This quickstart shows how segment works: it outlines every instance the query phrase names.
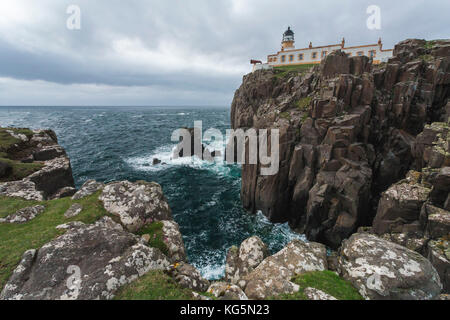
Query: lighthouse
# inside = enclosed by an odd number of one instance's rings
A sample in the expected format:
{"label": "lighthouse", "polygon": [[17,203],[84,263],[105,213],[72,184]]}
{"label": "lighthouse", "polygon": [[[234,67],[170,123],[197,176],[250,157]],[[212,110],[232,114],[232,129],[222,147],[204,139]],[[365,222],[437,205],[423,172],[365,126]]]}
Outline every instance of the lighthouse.
{"label": "lighthouse", "polygon": [[288,29],[284,32],[283,37],[282,44],[282,48],[281,50],[283,51],[287,49],[295,49],[294,43],[295,43],[294,37],[294,33],[289,26]]}

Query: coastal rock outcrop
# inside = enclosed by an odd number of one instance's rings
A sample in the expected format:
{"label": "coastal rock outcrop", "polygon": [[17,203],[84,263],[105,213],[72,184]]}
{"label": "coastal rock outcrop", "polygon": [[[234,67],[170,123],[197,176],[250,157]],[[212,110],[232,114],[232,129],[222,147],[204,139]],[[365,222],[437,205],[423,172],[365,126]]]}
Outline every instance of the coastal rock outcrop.
{"label": "coastal rock outcrop", "polygon": [[95,181],[96,180],[87,180],[82,186],[72,197],[72,200],[79,200],[91,195],[100,190],[104,188],[105,185],[103,183]]}
{"label": "coastal rock outcrop", "polygon": [[196,268],[189,264],[185,262],[179,262],[181,263],[176,263],[170,266],[166,271],[181,287],[190,289],[195,291],[202,292],[206,291],[210,285],[209,281],[203,278],[200,273]]}
{"label": "coastal rock outcrop", "polygon": [[438,274],[430,262],[423,256],[404,247],[382,239],[376,236],[365,233],[355,234],[345,241],[340,251],[339,264],[340,274],[357,288],[362,296],[368,299],[412,300],[430,300],[435,298],[441,293],[442,287]]}
{"label": "coastal rock outcrop", "polygon": [[327,263],[326,246],[316,243],[306,243],[299,240],[294,240],[279,252],[263,260],[245,279],[246,285],[244,290],[249,299],[263,299],[281,294],[286,294],[293,293],[299,290],[299,286],[290,281],[293,276],[313,271],[322,271],[327,269]]}
{"label": "coastal rock outcrop", "polygon": [[207,292],[213,295],[217,298],[221,300],[248,300],[248,298],[242,290],[241,288],[235,285],[227,283],[228,282],[215,282],[208,288]]}
{"label": "coastal rock outcrop", "polygon": [[163,225],[162,231],[168,251],[167,256],[174,262],[179,262],[186,261],[187,257],[186,256],[185,248],[183,240],[182,235],[179,229],[179,225],[174,221],[166,220],[162,221]]}
{"label": "coastal rock outcrop", "polygon": [[265,243],[258,237],[254,236],[243,241],[239,248],[235,247],[230,248],[227,255],[225,270],[225,279],[233,284],[239,284],[240,288],[245,288],[246,284],[245,277],[259,265],[268,255],[268,249]]}
{"label": "coastal rock outcrop", "polygon": [[[448,165],[448,154],[435,139],[448,144],[446,136],[450,87],[450,56],[447,49],[450,41],[446,40],[430,42],[412,39],[401,42],[394,48],[394,57],[386,63],[374,65],[365,57],[349,57],[338,50],[328,55],[321,64],[308,70],[299,67],[299,71],[271,70],[259,70],[245,76],[241,87],[237,90],[232,104],[231,119],[233,129],[278,129],[280,134],[279,172],[272,176],[261,175],[261,165],[247,164],[242,165],[242,182],[241,197],[243,206],[252,213],[261,210],[272,222],[288,222],[294,228],[306,234],[309,240],[324,243],[335,249],[361,226],[370,225],[377,213],[381,193],[386,191],[392,184],[404,179],[409,170],[420,170],[424,167],[439,168]],[[395,219],[394,208],[386,213]],[[439,121],[444,121],[442,125],[432,124]]]}
{"label": "coastal rock outcrop", "polygon": [[29,200],[37,200],[52,199],[57,197],[66,195],[68,188],[74,188],[74,181],[70,161],[65,151],[58,143],[55,132],[48,130],[35,130],[11,128],[7,129],[0,128],[0,134],[2,139],[6,142],[0,146],[0,152],[4,153],[8,165],[1,176],[0,189],[0,194],[9,197],[20,197]]}
{"label": "coastal rock outcrop", "polygon": [[148,247],[140,243],[138,237],[123,230],[122,226],[106,217],[92,225],[85,225],[81,223],[71,224],[62,227],[68,229],[66,233],[37,250],[29,250],[24,254],[21,262],[4,288],[0,295],[0,299],[29,300],[81,300],[112,299],[119,288],[142,276],[150,270],[162,270],[168,267],[170,263],[164,255],[157,249]]}
{"label": "coastal rock outcrop", "polygon": [[172,220],[171,210],[163,193],[161,186],[156,183],[152,183],[140,181],[134,183],[127,181],[108,183],[103,189],[102,193],[99,198],[103,203],[106,210],[112,214],[118,216],[121,222],[129,231],[134,232],[138,231],[144,226],[155,221]]}
{"label": "coastal rock outcrop", "polygon": [[0,223],[24,223],[29,221],[33,219],[45,211],[45,207],[41,205],[37,205],[35,206],[29,207],[22,209],[19,210],[15,213],[10,215],[3,219],[0,219]]}

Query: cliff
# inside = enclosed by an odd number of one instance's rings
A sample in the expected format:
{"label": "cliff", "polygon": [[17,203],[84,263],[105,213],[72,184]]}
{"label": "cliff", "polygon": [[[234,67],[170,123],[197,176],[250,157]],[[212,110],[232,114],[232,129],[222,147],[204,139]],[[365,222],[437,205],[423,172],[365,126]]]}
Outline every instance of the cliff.
{"label": "cliff", "polygon": [[[335,248],[362,226],[371,226],[378,210],[383,211],[387,201],[379,198],[392,184],[404,179],[410,170],[423,171],[423,167],[442,168],[450,165],[447,138],[441,134],[447,131],[450,112],[450,40],[428,42],[423,40],[406,40],[395,46],[393,58],[387,63],[375,66],[365,57],[350,57],[339,51],[330,54],[320,65],[305,71],[261,70],[245,76],[241,87],[236,91],[231,110],[232,128],[280,129],[280,168],[278,174],[271,176],[261,176],[259,165],[243,165],[241,199],[244,207],[253,212],[260,210],[273,222],[288,222],[294,228],[306,233],[309,240],[321,242]],[[378,223],[388,220],[382,233],[387,232],[394,220],[404,219],[401,225],[418,224],[421,207],[426,202],[432,202],[442,209],[448,210],[447,187],[433,185],[435,173],[425,179],[437,198],[430,198],[427,192],[411,211],[393,207],[389,218],[377,218]],[[436,139],[443,139],[442,148],[433,148]],[[433,131],[429,126],[442,128]],[[442,172],[448,179],[448,170]]]}

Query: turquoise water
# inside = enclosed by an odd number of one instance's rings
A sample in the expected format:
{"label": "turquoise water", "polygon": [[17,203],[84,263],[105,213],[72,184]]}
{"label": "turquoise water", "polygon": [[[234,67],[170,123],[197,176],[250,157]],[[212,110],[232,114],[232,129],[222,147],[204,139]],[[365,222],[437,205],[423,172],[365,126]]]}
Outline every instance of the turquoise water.
{"label": "turquoise water", "polygon": [[[276,252],[294,238],[302,237],[291,232],[286,224],[271,224],[262,214],[252,215],[243,210],[240,203],[240,168],[236,165],[225,165],[221,163],[210,163],[194,159],[170,160],[171,152],[175,145],[171,140],[172,131],[182,127],[193,127],[194,121],[203,120],[203,130],[213,127],[219,129],[224,135],[229,126],[229,108],[114,107],[0,107],[0,127],[8,126],[38,128],[52,128],[57,134],[61,145],[65,147],[70,157],[77,188],[89,178],[104,182],[119,180],[137,180],[156,181],[161,185],[172,209],[174,218],[178,223],[184,238],[189,261],[201,271],[204,276],[210,279],[217,279],[223,275],[226,252],[231,245],[238,245],[245,239],[253,235],[258,235],[268,244],[271,251]],[[152,166],[152,160],[156,157],[168,164]]]}

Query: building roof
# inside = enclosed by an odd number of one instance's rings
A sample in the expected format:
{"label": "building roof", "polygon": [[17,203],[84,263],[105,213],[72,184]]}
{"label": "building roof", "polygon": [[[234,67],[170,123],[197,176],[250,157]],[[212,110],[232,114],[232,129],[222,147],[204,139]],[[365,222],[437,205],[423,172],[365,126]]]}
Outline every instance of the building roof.
{"label": "building roof", "polygon": [[284,32],[284,36],[293,36],[294,34],[294,33],[290,28],[289,26],[288,29]]}

